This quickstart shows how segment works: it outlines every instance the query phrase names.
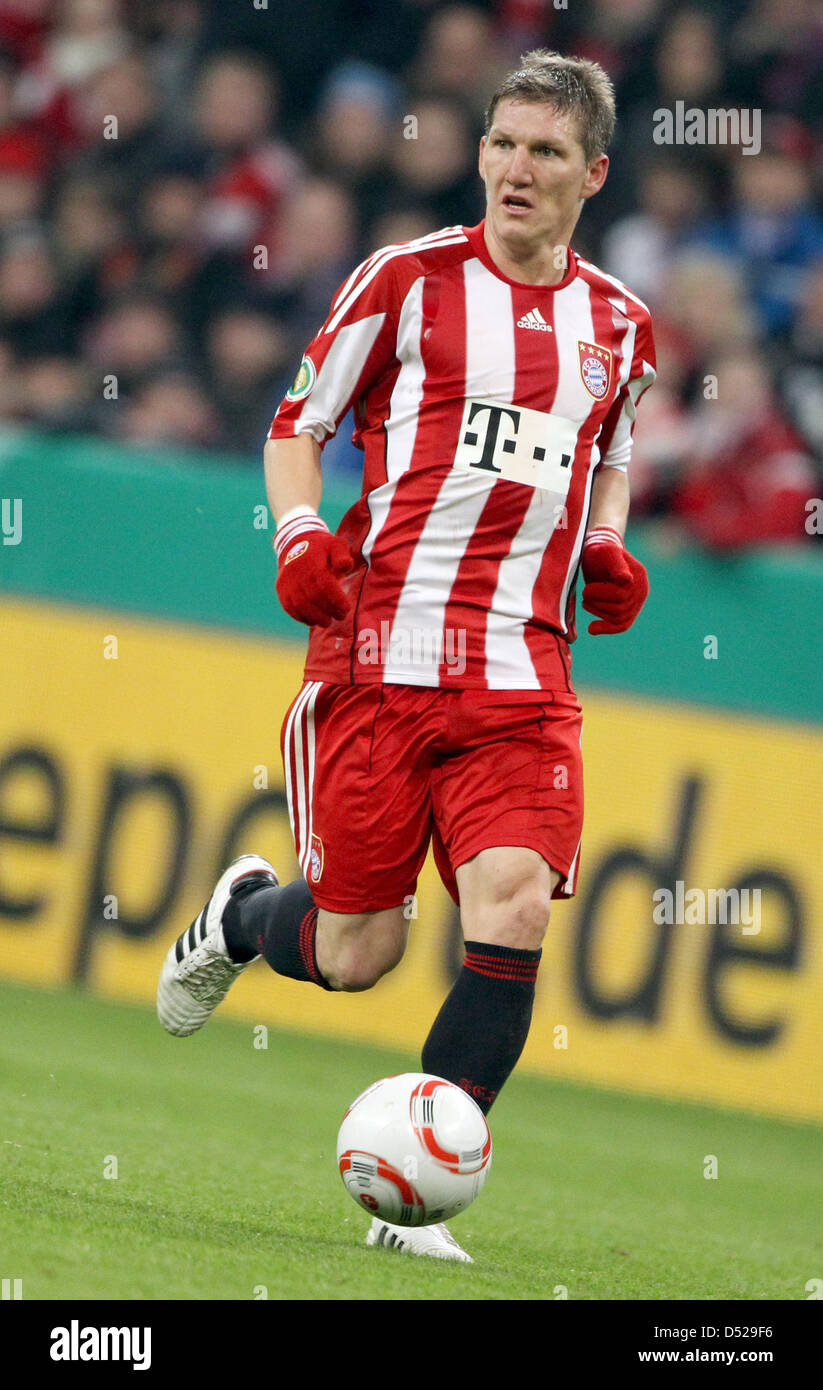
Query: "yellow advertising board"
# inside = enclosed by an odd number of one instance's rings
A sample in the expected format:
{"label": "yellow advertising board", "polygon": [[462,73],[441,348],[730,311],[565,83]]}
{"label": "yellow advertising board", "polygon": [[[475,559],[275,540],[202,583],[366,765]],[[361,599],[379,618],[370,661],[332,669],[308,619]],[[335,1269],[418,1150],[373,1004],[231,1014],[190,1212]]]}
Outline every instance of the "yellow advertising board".
{"label": "yellow advertising board", "polygon": [[[583,691],[586,822],[577,898],[554,906],[540,972],[533,1027],[521,1065],[533,1072],[823,1121],[823,859],[819,846],[823,737],[818,729]],[[160,963],[172,940],[198,913],[218,874],[233,855],[252,849],[273,860],[284,882],[297,874],[285,803],[279,748],[280,722],[301,681],[302,654],[290,646],[95,610],[5,600],[0,603],[5,675],[0,702],[0,975],[33,982],[76,981],[103,995],[153,1001]],[[457,916],[429,857],[422,873],[407,956],[395,972],[366,994],[338,996],[277,977],[261,962],[244,974],[222,1009],[251,1022],[419,1048],[448,989],[459,957]]]}

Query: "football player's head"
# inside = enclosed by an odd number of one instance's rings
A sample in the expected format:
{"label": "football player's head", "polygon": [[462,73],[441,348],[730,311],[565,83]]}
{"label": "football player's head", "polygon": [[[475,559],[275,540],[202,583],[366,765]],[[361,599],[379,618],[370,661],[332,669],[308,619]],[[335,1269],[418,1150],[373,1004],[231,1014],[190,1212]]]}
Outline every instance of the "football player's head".
{"label": "football player's head", "polygon": [[597,63],[537,49],[524,57],[520,66],[501,82],[489,102],[478,164],[487,192],[487,216],[502,241],[523,246],[550,241],[559,246],[567,245],[585,200],[601,189],[608,169],[608,148],[615,126],[614,88],[606,73]]}

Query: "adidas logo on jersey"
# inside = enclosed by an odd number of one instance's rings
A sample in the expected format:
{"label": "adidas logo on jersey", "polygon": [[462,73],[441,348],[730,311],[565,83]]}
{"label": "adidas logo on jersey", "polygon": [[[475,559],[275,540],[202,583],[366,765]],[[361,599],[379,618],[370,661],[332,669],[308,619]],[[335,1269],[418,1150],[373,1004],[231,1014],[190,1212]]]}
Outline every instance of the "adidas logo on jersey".
{"label": "adidas logo on jersey", "polygon": [[517,326],[528,329],[538,330],[546,332],[553,332],[552,327],[546,322],[539,309],[535,308],[526,314],[518,321]]}

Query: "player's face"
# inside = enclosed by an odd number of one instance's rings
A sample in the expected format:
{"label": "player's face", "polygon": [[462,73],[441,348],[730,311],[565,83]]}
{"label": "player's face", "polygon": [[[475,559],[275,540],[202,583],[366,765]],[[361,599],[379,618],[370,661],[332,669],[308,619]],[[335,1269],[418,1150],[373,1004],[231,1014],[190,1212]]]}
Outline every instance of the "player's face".
{"label": "player's face", "polygon": [[607,176],[608,160],[604,154],[588,164],[578,133],[578,118],[574,113],[557,111],[552,105],[508,99],[498,103],[489,135],[481,140],[479,168],[487,188],[487,221],[500,241],[521,253],[547,246],[567,245],[585,200],[598,191]]}

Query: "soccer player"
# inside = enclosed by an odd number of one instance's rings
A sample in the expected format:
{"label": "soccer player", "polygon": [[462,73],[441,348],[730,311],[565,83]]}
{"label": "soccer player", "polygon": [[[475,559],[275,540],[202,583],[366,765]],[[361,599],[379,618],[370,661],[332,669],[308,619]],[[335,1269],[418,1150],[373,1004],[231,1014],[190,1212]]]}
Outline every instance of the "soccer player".
{"label": "soccer player", "polygon": [[[530,1025],[538,966],[552,900],[575,893],[582,822],[581,713],[569,669],[578,570],[593,634],[621,633],[633,623],[649,591],[646,571],[623,547],[629,503],[627,472],[637,401],[655,377],[649,311],[625,286],[576,255],[569,244],[583,206],[604,183],[615,116],[612,83],[597,64],[540,50],[527,55],[492,96],[478,156],[487,212],[478,227],[456,226],[375,252],[342,284],[275,417],[264,453],[268,495],[276,523],[277,591],[284,610],[311,628],[303,685],[286,714],[281,739],[292,828],[303,876],[283,887],[265,858],[244,855],[225,871],[200,915],[169,951],[158,988],[158,1015],[169,1032],[184,1036],[201,1027],[238,975],[261,954],[276,972],[326,990],[365,990],[398,964],[406,946],[409,902],[431,841],[442,881],[460,907],[466,958],[422,1048],[422,1068],[464,1087],[487,1113],[522,1052]],[[320,517],[322,446],[353,404],[364,458],[362,494],[332,535]],[[408,1230],[373,1219],[366,1242],[445,1258],[470,1259],[443,1225]]]}

